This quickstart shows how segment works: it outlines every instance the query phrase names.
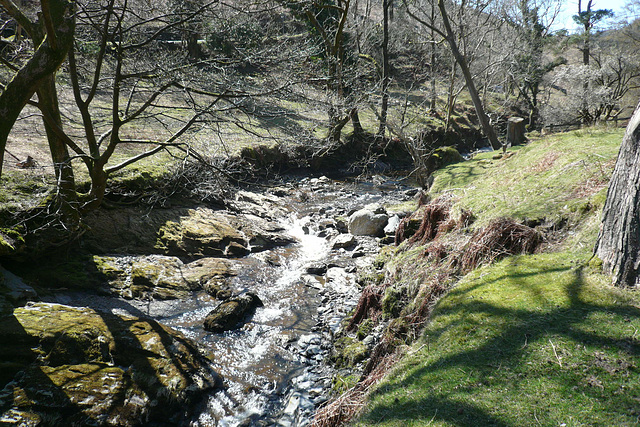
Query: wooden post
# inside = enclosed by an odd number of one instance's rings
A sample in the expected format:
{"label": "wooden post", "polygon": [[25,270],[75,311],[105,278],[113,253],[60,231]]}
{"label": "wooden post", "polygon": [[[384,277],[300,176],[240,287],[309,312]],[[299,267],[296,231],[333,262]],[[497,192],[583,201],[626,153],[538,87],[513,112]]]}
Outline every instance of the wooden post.
{"label": "wooden post", "polygon": [[525,142],[525,126],[524,119],[519,117],[512,117],[508,119],[507,130],[507,145],[511,143],[511,146],[519,145]]}

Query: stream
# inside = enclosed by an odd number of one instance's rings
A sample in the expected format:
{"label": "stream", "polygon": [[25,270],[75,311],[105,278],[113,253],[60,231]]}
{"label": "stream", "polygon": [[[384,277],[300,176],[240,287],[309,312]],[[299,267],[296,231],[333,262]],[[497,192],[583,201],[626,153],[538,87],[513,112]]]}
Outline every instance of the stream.
{"label": "stream", "polygon": [[134,300],[69,293],[56,295],[55,302],[71,305],[82,305],[119,314],[151,317],[178,330],[201,345],[213,357],[214,369],[223,376],[226,388],[209,396],[191,426],[304,426],[311,423],[315,409],[327,400],[334,372],[325,361],[330,352],[332,337],[350,311],[356,306],[360,291],[356,282],[357,273],[372,263],[380,247],[380,238],[356,236],[357,243],[348,248],[333,248],[332,243],[346,225],[345,221],[353,211],[367,207],[373,209],[400,203],[411,198],[416,192],[400,182],[374,175],[366,181],[351,180],[336,181],[325,178],[307,178],[286,184],[279,197],[287,216],[280,219],[281,226],[298,243],[251,254],[246,257],[233,260],[237,275],[230,279],[230,287],[234,294],[254,291],[264,303],[242,328],[222,333],[210,333],[203,329],[204,318],[220,302],[201,291],[184,300]]}

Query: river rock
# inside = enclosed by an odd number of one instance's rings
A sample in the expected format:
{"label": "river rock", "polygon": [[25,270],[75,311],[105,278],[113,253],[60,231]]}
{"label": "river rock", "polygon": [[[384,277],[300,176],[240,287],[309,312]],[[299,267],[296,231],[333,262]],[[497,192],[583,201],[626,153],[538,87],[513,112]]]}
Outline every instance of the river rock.
{"label": "river rock", "polygon": [[385,234],[390,235],[394,235],[401,221],[401,218],[397,215],[392,215],[388,220],[387,224],[384,228],[383,230]]}
{"label": "river rock", "polygon": [[33,288],[22,281],[22,279],[0,266],[0,295],[10,302],[16,305],[24,304],[27,301],[38,298],[37,292]]}
{"label": "river rock", "polygon": [[237,272],[232,261],[224,258],[205,257],[187,264],[183,266],[181,273],[185,281],[193,285],[199,284],[203,284],[214,279],[222,279],[237,275]]}
{"label": "river rock", "polygon": [[333,239],[331,246],[334,250],[343,248],[346,249],[355,246],[357,242],[356,238],[351,234],[340,234]]}
{"label": "river rock", "polygon": [[209,256],[218,257],[223,256],[232,257],[243,256],[249,253],[248,242],[243,234],[239,232],[237,228],[232,226],[224,215],[214,213],[209,208],[189,209],[188,216],[181,218],[177,221],[168,221],[160,228],[156,247],[160,249],[165,253],[172,255],[186,257],[205,257]]}
{"label": "river rock", "polygon": [[97,254],[116,253],[139,254],[158,254],[176,256],[187,259],[194,259],[204,257],[230,257],[243,256],[249,253],[248,242],[244,235],[230,224],[225,214],[206,207],[189,208],[151,209],[136,207],[114,210],[98,209],[89,213],[85,218],[88,228],[87,232],[83,235],[83,242],[87,250]]}
{"label": "river rock", "polygon": [[262,307],[263,303],[256,294],[249,292],[247,293],[230,299],[222,303],[209,313],[206,317],[204,323],[204,327],[207,331],[214,332],[222,332],[237,328],[241,322],[254,312],[257,307]]}
{"label": "river rock", "polygon": [[389,217],[383,213],[375,213],[372,211],[367,209],[363,209],[353,213],[349,218],[348,227],[350,233],[354,235],[367,236],[379,236],[383,234],[384,227],[386,226]]}
{"label": "river rock", "polygon": [[226,221],[244,235],[249,244],[250,251],[255,253],[267,250],[275,247],[284,246],[293,243],[295,240],[284,232],[284,227],[278,222],[250,214],[245,214],[241,215],[225,215]]}
{"label": "river rock", "polygon": [[236,193],[236,200],[234,204],[238,212],[244,214],[249,214],[266,219],[276,220],[287,215],[286,210],[282,207],[283,203],[282,199],[274,194],[257,193],[241,190]]}
{"label": "river rock", "polygon": [[180,333],[153,320],[102,313],[88,308],[71,307],[57,304],[31,303],[0,319],[0,417],[0,423],[14,425],[184,425],[193,413],[195,407],[208,392],[223,385],[221,379],[211,368],[210,361],[203,357],[193,343]]}
{"label": "river rock", "polygon": [[318,262],[310,264],[306,267],[306,271],[308,274],[317,275],[322,275],[326,273],[327,269],[328,268],[326,263],[321,262]]}
{"label": "river rock", "polygon": [[133,261],[131,268],[131,276],[130,297],[134,298],[149,299],[177,299],[186,298],[190,293],[199,287],[195,286],[183,279],[181,272],[183,265],[182,261],[175,257],[157,256],[139,257]]}
{"label": "river rock", "polygon": [[125,298],[150,299],[180,299],[188,297],[192,292],[203,288],[205,284],[212,281],[223,282],[228,278],[236,274],[231,261],[226,259],[206,257],[185,265],[178,257],[156,255],[147,256],[92,256],[91,267],[96,270],[101,281],[107,283],[111,293]]}

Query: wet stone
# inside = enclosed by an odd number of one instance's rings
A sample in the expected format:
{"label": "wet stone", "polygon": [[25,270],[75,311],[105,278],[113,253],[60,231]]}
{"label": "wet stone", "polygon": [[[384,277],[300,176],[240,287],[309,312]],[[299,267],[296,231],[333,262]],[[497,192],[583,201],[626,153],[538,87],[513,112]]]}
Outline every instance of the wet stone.
{"label": "wet stone", "polygon": [[340,234],[333,239],[331,246],[333,250],[342,249],[347,249],[356,245],[358,243],[354,235],[348,234]]}
{"label": "wet stone", "polygon": [[241,322],[254,312],[256,308],[263,306],[263,303],[256,294],[250,292],[240,296],[232,298],[222,303],[208,314],[204,322],[204,329],[210,332],[222,332],[237,328]]}

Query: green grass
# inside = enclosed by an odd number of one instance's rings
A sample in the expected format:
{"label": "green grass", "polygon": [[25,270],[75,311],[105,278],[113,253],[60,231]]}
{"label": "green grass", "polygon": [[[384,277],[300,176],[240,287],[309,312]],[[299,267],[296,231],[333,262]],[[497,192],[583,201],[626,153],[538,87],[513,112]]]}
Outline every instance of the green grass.
{"label": "green grass", "polygon": [[[608,180],[623,134],[621,130],[590,129],[544,137],[520,148],[510,158],[494,160],[491,153],[481,155],[471,161],[450,166],[437,173],[432,192],[437,195],[452,191],[459,197],[458,205],[472,209],[478,219],[476,228],[499,216],[544,219],[563,218],[568,221],[558,245],[545,245],[547,253],[513,256],[475,270],[463,277],[437,304],[425,329],[407,351],[406,355],[371,392],[363,413],[354,425],[407,426],[624,426],[640,424],[640,296],[636,290],[612,288],[609,279],[600,272],[598,259],[591,260],[591,250],[596,238]],[[421,249],[416,247],[404,253],[401,246],[393,266],[397,277],[419,276],[420,258],[413,257],[405,272],[396,272],[402,268],[402,258]]]}
{"label": "green grass", "polygon": [[436,172],[431,192],[435,197],[444,193],[452,193],[460,197],[463,206],[472,210],[479,220],[478,225],[483,225],[490,219],[501,216],[509,216],[520,219],[557,221],[562,218],[566,219],[579,217],[587,207],[584,203],[591,203],[591,208],[598,208],[597,204],[604,201],[602,195],[595,197],[598,192],[606,188],[623,134],[623,129],[608,130],[595,128],[553,135],[535,140],[528,145],[511,149],[513,155],[505,159],[493,159],[495,152],[480,154],[470,161],[456,164]]}
{"label": "green grass", "polygon": [[605,278],[586,267],[580,267],[587,257],[566,253],[514,257],[475,271],[463,279],[438,305],[422,337],[388,377],[371,395],[367,410],[357,425],[412,426],[424,425],[505,426],[540,425],[636,425],[640,412],[640,383],[637,379],[640,353],[640,311],[636,294],[607,287]]}

